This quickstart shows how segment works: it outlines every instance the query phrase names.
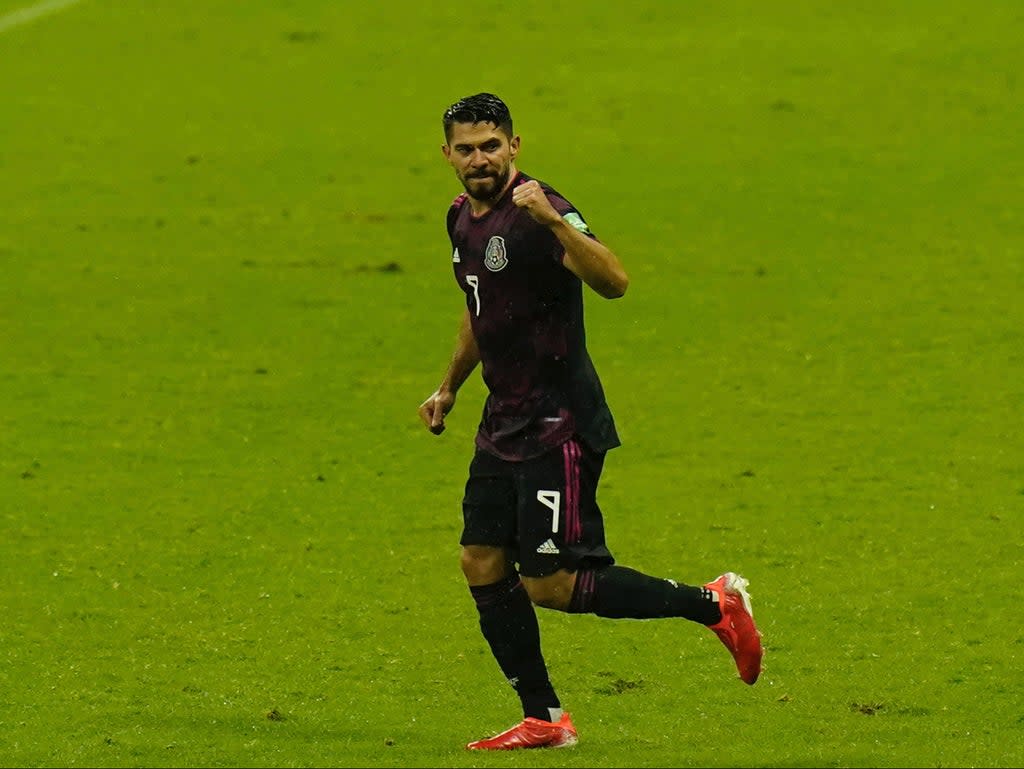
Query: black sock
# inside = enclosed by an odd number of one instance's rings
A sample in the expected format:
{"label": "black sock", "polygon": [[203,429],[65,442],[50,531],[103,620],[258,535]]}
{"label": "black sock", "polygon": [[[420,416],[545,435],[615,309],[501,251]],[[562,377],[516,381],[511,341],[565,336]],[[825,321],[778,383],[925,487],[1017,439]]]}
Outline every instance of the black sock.
{"label": "black sock", "polygon": [[533,717],[548,721],[552,720],[552,711],[558,712],[561,706],[550,682],[541,650],[539,628],[533,605],[518,574],[514,573],[502,580],[488,586],[469,586],[480,615],[480,627],[499,666],[521,700],[525,717]]}
{"label": "black sock", "polygon": [[582,570],[577,573],[576,584],[568,611],[574,613],[593,613],[601,617],[646,619],[670,617],[681,617],[707,625],[715,624],[722,618],[716,596],[706,588],[687,585],[670,580],[652,577],[627,567],[610,566],[599,570]]}

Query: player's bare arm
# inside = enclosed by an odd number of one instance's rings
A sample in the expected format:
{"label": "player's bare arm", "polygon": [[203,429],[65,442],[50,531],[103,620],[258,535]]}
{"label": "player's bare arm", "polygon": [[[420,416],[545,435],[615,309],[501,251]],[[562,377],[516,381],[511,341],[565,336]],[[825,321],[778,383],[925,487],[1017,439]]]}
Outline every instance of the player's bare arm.
{"label": "player's bare arm", "polygon": [[549,227],[565,249],[564,265],[600,295],[606,298],[618,298],[624,294],[629,282],[628,276],[616,255],[602,243],[585,235],[570,224],[554,209],[537,180],[530,180],[513,189],[513,202],[518,206],[526,209],[535,220]]}
{"label": "player's bare arm", "polygon": [[444,377],[438,389],[419,406],[419,416],[429,430],[437,436],[445,430],[444,419],[454,406],[457,393],[459,389],[480,361],[480,355],[470,323],[468,309],[463,315],[457,335],[454,352]]}

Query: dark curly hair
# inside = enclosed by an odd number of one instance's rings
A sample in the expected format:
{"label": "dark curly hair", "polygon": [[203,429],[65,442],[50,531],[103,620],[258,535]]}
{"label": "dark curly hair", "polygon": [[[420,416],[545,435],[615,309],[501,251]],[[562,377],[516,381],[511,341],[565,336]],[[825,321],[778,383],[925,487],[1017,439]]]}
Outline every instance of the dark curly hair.
{"label": "dark curly hair", "polygon": [[501,99],[493,94],[484,92],[462,98],[454,103],[445,110],[443,116],[443,126],[446,139],[450,139],[451,133],[451,128],[454,123],[469,123],[486,122],[493,123],[510,138],[513,136],[513,121],[508,107]]}

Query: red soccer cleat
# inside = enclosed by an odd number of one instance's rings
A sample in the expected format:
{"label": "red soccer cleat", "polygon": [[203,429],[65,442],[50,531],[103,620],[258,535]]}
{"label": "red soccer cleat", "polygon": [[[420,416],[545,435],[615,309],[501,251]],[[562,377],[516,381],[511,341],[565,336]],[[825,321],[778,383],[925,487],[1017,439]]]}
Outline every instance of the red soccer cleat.
{"label": "red soccer cleat", "polygon": [[763,655],[760,633],[754,623],[750,598],[746,590],[749,581],[732,572],[728,572],[703,586],[717,595],[722,616],[718,623],[709,626],[716,634],[733,656],[739,672],[739,677],[750,686],[756,682],[761,671],[761,662]]}
{"label": "red soccer cleat", "polygon": [[559,722],[555,723],[530,717],[513,727],[493,737],[472,742],[465,747],[471,750],[508,750],[526,748],[557,748],[574,746],[578,740],[577,732],[568,713],[563,714]]}

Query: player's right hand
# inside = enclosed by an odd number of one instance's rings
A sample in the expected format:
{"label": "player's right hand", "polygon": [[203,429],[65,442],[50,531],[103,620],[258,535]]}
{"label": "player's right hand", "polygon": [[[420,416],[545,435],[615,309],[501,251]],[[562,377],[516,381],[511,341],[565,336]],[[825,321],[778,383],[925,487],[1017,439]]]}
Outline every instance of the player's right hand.
{"label": "player's right hand", "polygon": [[420,405],[418,412],[421,419],[430,432],[439,436],[445,429],[444,419],[454,406],[455,398],[454,394],[448,391],[442,392],[440,390],[435,392]]}

